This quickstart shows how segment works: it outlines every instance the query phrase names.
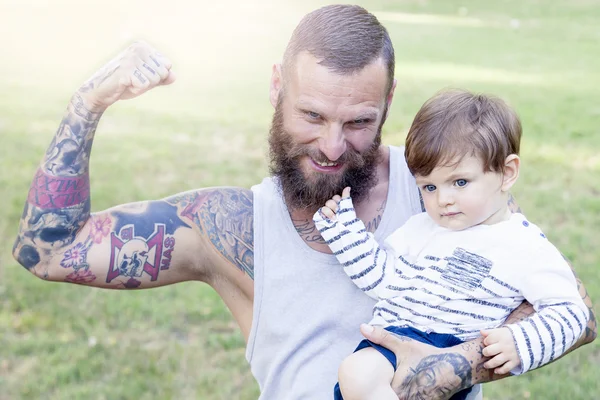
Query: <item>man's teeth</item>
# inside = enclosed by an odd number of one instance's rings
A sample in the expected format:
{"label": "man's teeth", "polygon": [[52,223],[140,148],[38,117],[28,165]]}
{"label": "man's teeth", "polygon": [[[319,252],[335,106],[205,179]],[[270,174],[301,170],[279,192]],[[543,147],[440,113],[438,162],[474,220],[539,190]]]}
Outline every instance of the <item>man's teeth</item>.
{"label": "man's teeth", "polygon": [[338,164],[334,162],[324,162],[314,161],[319,165],[324,167],[328,167],[337,166]]}

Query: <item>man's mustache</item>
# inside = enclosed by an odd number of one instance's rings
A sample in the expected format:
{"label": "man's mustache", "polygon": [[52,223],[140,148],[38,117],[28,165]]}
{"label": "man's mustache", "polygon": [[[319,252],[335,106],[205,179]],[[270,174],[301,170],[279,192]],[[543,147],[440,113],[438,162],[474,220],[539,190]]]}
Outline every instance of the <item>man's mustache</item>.
{"label": "man's mustache", "polygon": [[365,160],[361,153],[350,146],[337,160],[330,160],[324,153],[317,149],[312,148],[307,145],[293,145],[288,151],[286,156],[290,159],[298,159],[302,157],[307,156],[313,160],[320,163],[333,162],[340,164],[349,164],[356,168],[362,168],[365,164]]}

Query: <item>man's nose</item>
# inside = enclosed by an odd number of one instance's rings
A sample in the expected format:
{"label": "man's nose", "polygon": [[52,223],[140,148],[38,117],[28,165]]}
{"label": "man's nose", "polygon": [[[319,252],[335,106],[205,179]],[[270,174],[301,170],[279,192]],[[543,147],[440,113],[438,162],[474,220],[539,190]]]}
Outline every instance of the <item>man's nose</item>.
{"label": "man's nose", "polygon": [[320,149],[323,154],[331,161],[335,161],[339,159],[346,150],[346,143],[342,127],[338,124],[330,124],[324,128],[324,133],[321,140]]}

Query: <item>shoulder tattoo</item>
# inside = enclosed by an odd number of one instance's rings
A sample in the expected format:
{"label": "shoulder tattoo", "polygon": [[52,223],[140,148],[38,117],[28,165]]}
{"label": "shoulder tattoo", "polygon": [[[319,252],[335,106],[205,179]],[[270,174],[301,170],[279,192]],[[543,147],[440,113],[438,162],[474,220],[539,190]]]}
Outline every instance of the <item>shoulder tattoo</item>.
{"label": "shoulder tattoo", "polygon": [[169,198],[167,201],[173,204],[178,204],[182,207],[181,216],[193,222],[199,229],[201,233],[207,235],[213,246],[230,262],[253,279],[254,273],[253,226],[253,194],[251,190],[236,188],[218,188],[187,193]]}

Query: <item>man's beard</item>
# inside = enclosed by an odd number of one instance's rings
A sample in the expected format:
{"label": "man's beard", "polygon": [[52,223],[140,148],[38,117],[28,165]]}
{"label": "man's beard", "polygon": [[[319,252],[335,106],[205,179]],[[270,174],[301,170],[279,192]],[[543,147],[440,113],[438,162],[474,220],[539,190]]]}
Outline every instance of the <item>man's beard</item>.
{"label": "man's beard", "polygon": [[351,187],[351,195],[355,204],[367,198],[370,190],[377,182],[377,166],[380,160],[381,127],[383,123],[379,126],[377,134],[372,145],[365,151],[361,153],[350,147],[346,151],[336,162],[344,165],[341,174],[329,174],[316,172],[306,177],[300,163],[303,158],[307,156],[315,161],[322,162],[330,161],[322,152],[308,145],[297,144],[289,133],[284,130],[282,106],[279,101],[274,114],[269,136],[270,154],[270,173],[279,179],[283,195],[288,209],[293,210],[306,210],[313,212],[323,205],[336,194],[340,195],[345,187]]}

